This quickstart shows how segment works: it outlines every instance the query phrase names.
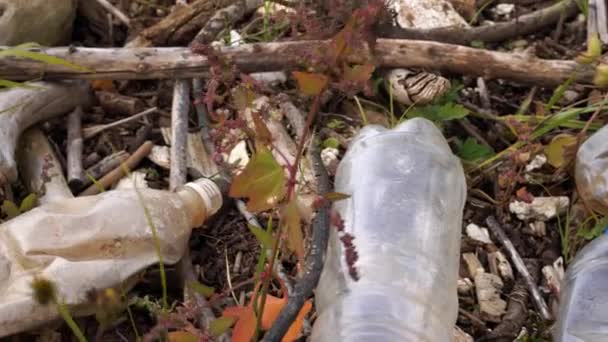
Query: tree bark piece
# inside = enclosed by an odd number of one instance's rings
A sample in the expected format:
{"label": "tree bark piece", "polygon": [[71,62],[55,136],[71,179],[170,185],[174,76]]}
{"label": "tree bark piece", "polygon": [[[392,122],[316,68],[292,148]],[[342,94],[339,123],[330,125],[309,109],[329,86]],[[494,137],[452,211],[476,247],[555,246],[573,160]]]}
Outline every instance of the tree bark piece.
{"label": "tree bark piece", "polygon": [[172,127],[171,149],[170,158],[171,165],[170,172],[170,190],[173,191],[178,187],[182,186],[185,182],[187,177],[187,155],[186,148],[187,144],[188,122],[188,117],[190,106],[190,81],[185,79],[175,80],[171,117]]}
{"label": "tree bark piece", "polygon": [[144,158],[149,154],[154,144],[150,141],[147,141],[124,162],[109,173],[97,181],[97,184],[94,184],[78,195],[81,196],[88,196],[98,194],[103,190],[98,187],[99,185],[104,189],[106,189],[126,175],[126,172],[133,170],[139,163]]}
{"label": "tree bark piece", "polygon": [[[551,86],[561,84],[576,71],[575,81],[591,84],[595,69],[590,66],[583,66],[573,61],[547,60],[510,53],[492,51],[436,42],[398,39],[378,39],[373,54],[376,64],[381,67],[398,68],[422,68],[483,77],[487,79],[500,78],[525,83]],[[34,50],[53,56],[61,58],[92,70],[78,70],[60,65],[51,65],[28,59],[13,57],[0,57],[0,78],[12,80],[27,80],[42,77],[46,79],[78,78],[87,79],[137,79],[182,78],[199,77],[208,75],[209,63],[206,57],[195,54],[187,48],[111,48],[107,49],[95,48],[44,48]],[[295,67],[301,64],[301,56],[319,49],[327,49],[329,41],[296,41],[288,42],[247,44],[219,49],[219,55],[223,58],[233,60],[243,72],[277,71]]]}
{"label": "tree bark piece", "polygon": [[66,150],[67,160],[67,174],[68,184],[71,189],[78,189],[82,187],[83,169],[82,159],[83,157],[83,144],[82,127],[81,123],[83,114],[82,107],[79,106],[72,112],[68,115],[67,128],[67,146]]}
{"label": "tree bark piece", "polygon": [[[188,24],[194,17],[199,17],[197,21],[202,27],[207,20],[214,14],[217,9],[225,7],[235,1],[233,0],[198,0],[188,6],[180,7],[163,19],[154,25],[144,30],[137,36],[126,44],[126,47],[138,47],[161,46],[168,45],[173,43],[175,34],[179,29]],[[192,31],[196,32],[196,28]]]}
{"label": "tree bark piece", "polygon": [[114,169],[118,167],[127,160],[130,156],[129,152],[123,151],[119,151],[104,158],[95,164],[84,171],[84,175],[82,181],[82,189],[89,186],[93,183],[92,179],[96,180],[101,178],[108,173]]}

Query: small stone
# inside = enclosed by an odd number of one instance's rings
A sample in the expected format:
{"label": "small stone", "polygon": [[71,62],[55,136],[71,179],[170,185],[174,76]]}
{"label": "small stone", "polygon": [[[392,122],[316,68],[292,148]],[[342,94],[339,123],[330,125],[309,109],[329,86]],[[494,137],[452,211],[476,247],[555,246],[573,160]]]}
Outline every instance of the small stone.
{"label": "small stone", "polygon": [[457,326],[455,326],[453,332],[453,341],[451,342],[473,342],[474,340],[472,337]]}
{"label": "small stone", "polygon": [[457,282],[457,290],[458,294],[462,295],[466,295],[469,294],[474,287],[474,285],[470,278],[459,278]]}
{"label": "small stone", "polygon": [[527,220],[548,221],[564,211],[569,206],[569,198],[564,196],[560,196],[556,197],[535,197],[531,203],[528,203],[520,201],[514,201],[509,204],[510,212],[516,215],[521,220]]}
{"label": "small stone", "polygon": [[465,262],[468,271],[470,276],[473,278],[479,273],[484,273],[485,271],[481,263],[477,257],[474,253],[465,253],[461,256]]}
{"label": "small stone", "polygon": [[529,225],[531,231],[533,235],[540,237],[542,237],[546,236],[546,223],[542,221],[534,221],[536,222],[531,222]]}
{"label": "small stone", "polygon": [[500,276],[504,280],[510,282],[514,280],[513,270],[508,260],[504,254],[500,251],[496,251],[489,254],[488,259],[490,271],[492,273]]}
{"label": "small stone", "polygon": [[500,277],[490,273],[480,272],[474,277],[477,298],[481,317],[486,320],[492,322],[500,322],[502,316],[506,311],[507,303],[499,296],[504,285]]}
{"label": "small stone", "polygon": [[498,21],[498,20],[502,21],[511,19],[512,13],[514,12],[515,6],[514,4],[503,3],[495,6],[491,11],[494,20]]}
{"label": "small stone", "polygon": [[526,172],[530,172],[541,168],[547,161],[547,157],[543,154],[538,154],[527,164],[525,168]]}
{"label": "small stone", "polygon": [[339,150],[335,148],[331,147],[327,147],[329,148],[324,148],[321,152],[321,157],[322,161],[328,172],[332,175],[336,173],[338,164],[339,162]]}
{"label": "small stone", "polygon": [[158,166],[164,169],[170,169],[170,148],[167,146],[162,146],[156,145],[152,147],[150,154],[147,157],[148,159]]}
{"label": "small stone", "polygon": [[491,244],[492,242],[487,228],[484,228],[480,227],[473,223],[467,225],[465,229],[468,237],[478,242],[485,244]]}
{"label": "small stone", "polygon": [[139,170],[135,170],[125,177],[118,181],[114,189],[118,190],[123,189],[131,189],[138,188],[136,189],[149,188],[148,184],[146,180],[146,172]]}
{"label": "small stone", "polygon": [[47,46],[51,46],[61,44],[67,44],[71,36],[73,23],[76,13],[77,0],[0,0],[0,45],[11,46],[33,42]]}
{"label": "small stone", "polygon": [[563,94],[561,99],[558,102],[558,104],[563,105],[568,105],[574,102],[580,97],[580,93],[576,91],[572,90],[565,90]]}

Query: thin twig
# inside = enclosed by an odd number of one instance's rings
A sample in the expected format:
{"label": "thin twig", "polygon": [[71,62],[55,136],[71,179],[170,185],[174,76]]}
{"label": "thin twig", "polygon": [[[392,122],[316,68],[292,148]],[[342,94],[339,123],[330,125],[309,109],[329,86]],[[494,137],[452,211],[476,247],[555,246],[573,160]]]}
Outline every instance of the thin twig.
{"label": "thin twig", "polygon": [[[264,341],[271,342],[280,341],[287,331],[297,316],[305,302],[312,294],[319,280],[322,269],[328,241],[330,221],[329,216],[330,203],[325,202],[319,209],[313,221],[312,238],[310,252],[306,259],[305,271],[296,284],[291,295],[289,295],[287,304],[281,311],[270,330],[265,334]],[[330,184],[327,172],[321,160],[319,148],[314,144],[311,145],[311,156],[313,163],[313,168],[317,174],[318,180],[318,194],[322,195],[330,191]]]}
{"label": "thin twig", "polygon": [[116,168],[78,195],[81,196],[88,196],[97,194],[103,191],[107,188],[126,175],[124,171],[132,171],[150,152],[154,145],[152,141],[147,141],[141,146],[124,162],[124,168],[122,164]]}
{"label": "thin twig", "polygon": [[219,10],[209,19],[205,25],[197,34],[191,43],[207,44],[218,36],[222,31],[258,8],[263,5],[264,1],[262,0],[238,0],[236,3]]}
{"label": "thin twig", "polygon": [[535,304],[544,320],[550,321],[552,317],[548,307],[543,298],[534,280],[530,274],[523,260],[515,248],[511,241],[507,236],[497,221],[493,216],[489,216],[486,220],[486,223],[494,235],[506,249],[519,274],[524,278],[529,291]]}
{"label": "thin twig", "polygon": [[128,16],[121,11],[106,0],[94,0],[96,1],[109,12],[123,23],[128,27],[130,27],[130,20]]}
{"label": "thin twig", "polygon": [[67,177],[68,183],[71,189],[79,189],[82,187],[83,169],[82,161],[83,153],[83,141],[81,124],[83,111],[81,106],[79,106],[68,115],[67,128],[67,146],[66,150],[67,160]]}
{"label": "thin twig", "polygon": [[114,128],[132,121],[140,118],[157,111],[157,107],[153,107],[131,116],[108,124],[100,125],[84,128],[82,131],[83,139],[87,139],[91,138],[104,131],[108,129]]}

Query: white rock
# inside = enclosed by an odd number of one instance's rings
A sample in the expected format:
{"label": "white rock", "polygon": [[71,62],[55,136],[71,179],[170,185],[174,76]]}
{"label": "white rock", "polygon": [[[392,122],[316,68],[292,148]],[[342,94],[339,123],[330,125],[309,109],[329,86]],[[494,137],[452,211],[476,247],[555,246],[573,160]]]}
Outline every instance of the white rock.
{"label": "white rock", "polygon": [[561,213],[569,206],[569,198],[564,196],[557,197],[535,197],[531,203],[527,203],[522,201],[514,201],[509,204],[510,212],[516,215],[521,220],[528,220],[547,221],[557,216],[557,214]]}
{"label": "white rock", "polygon": [[529,225],[531,231],[533,235],[540,237],[546,236],[546,223],[542,221],[534,221],[536,222],[531,222]]}
{"label": "white rock", "polygon": [[150,154],[147,157],[148,159],[160,167],[164,169],[170,169],[170,147],[165,146],[156,145],[152,147]]}
{"label": "white rock", "polygon": [[513,270],[508,260],[504,254],[500,251],[496,251],[489,254],[488,257],[490,272],[494,274],[499,275],[503,280],[508,281],[513,281],[514,277]]}
{"label": "white rock", "polygon": [[499,296],[504,285],[500,277],[489,273],[479,272],[474,279],[477,299],[478,301],[480,313],[485,320],[493,322],[500,322],[502,315],[506,312],[507,303]]}
{"label": "white rock", "polygon": [[547,162],[547,157],[543,154],[538,154],[526,165],[525,169],[528,173],[529,172],[539,169]]}
{"label": "white rock", "polygon": [[484,273],[485,271],[481,263],[477,257],[474,253],[464,253],[462,256],[467,266],[468,271],[470,276],[474,279],[476,275],[480,273]]}
{"label": "white rock", "polygon": [[564,275],[563,260],[560,256],[552,265],[547,265],[542,268],[542,273],[544,277],[545,282],[548,288],[555,294],[559,294],[561,290],[561,285],[563,281]]}
{"label": "white rock", "polygon": [[473,223],[471,223],[466,226],[466,233],[468,237],[476,241],[486,244],[491,244],[492,242],[487,228],[484,228],[480,227]]}
{"label": "white rock", "polygon": [[326,147],[328,148],[324,148],[321,152],[321,158],[324,165],[330,174],[335,174],[337,170],[337,168],[339,161],[339,150],[335,148],[331,147]]}
{"label": "white rock", "polygon": [[16,45],[24,43],[35,42],[46,46],[50,46],[60,44],[67,44],[71,35],[73,23],[76,11],[77,0],[0,0],[0,45]]}
{"label": "white rock", "polygon": [[472,337],[457,326],[455,326],[453,332],[453,342],[473,342],[474,340]]}
{"label": "white rock", "polygon": [[131,189],[135,188],[140,189],[149,187],[147,182],[145,178],[146,178],[146,172],[139,170],[132,171],[128,176],[123,178],[116,184],[115,189]]}
{"label": "white rock", "polygon": [[465,295],[469,294],[470,292],[474,287],[474,285],[470,278],[466,277],[458,279],[457,284],[457,290],[458,294]]}
{"label": "white rock", "polygon": [[500,19],[501,20],[507,20],[511,18],[513,11],[514,13],[515,5],[513,4],[506,3],[502,3],[497,5],[496,5],[491,11],[494,16],[495,21],[496,20]]}
{"label": "white rock", "polygon": [[445,0],[394,0],[389,5],[397,14],[396,18],[397,24],[403,28],[427,29],[451,26],[465,27],[469,27],[468,23],[460,16],[449,1]]}

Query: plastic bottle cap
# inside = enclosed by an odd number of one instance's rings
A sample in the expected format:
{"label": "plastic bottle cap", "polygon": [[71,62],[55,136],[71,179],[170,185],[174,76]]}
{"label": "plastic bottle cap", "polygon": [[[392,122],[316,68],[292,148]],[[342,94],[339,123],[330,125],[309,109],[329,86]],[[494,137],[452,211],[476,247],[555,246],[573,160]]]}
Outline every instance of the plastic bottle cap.
{"label": "plastic bottle cap", "polygon": [[195,190],[200,197],[203,201],[207,210],[207,216],[210,216],[214,214],[221,208],[223,203],[223,199],[221,191],[218,186],[214,182],[209,179],[202,178],[192,182],[185,184],[185,186]]}

